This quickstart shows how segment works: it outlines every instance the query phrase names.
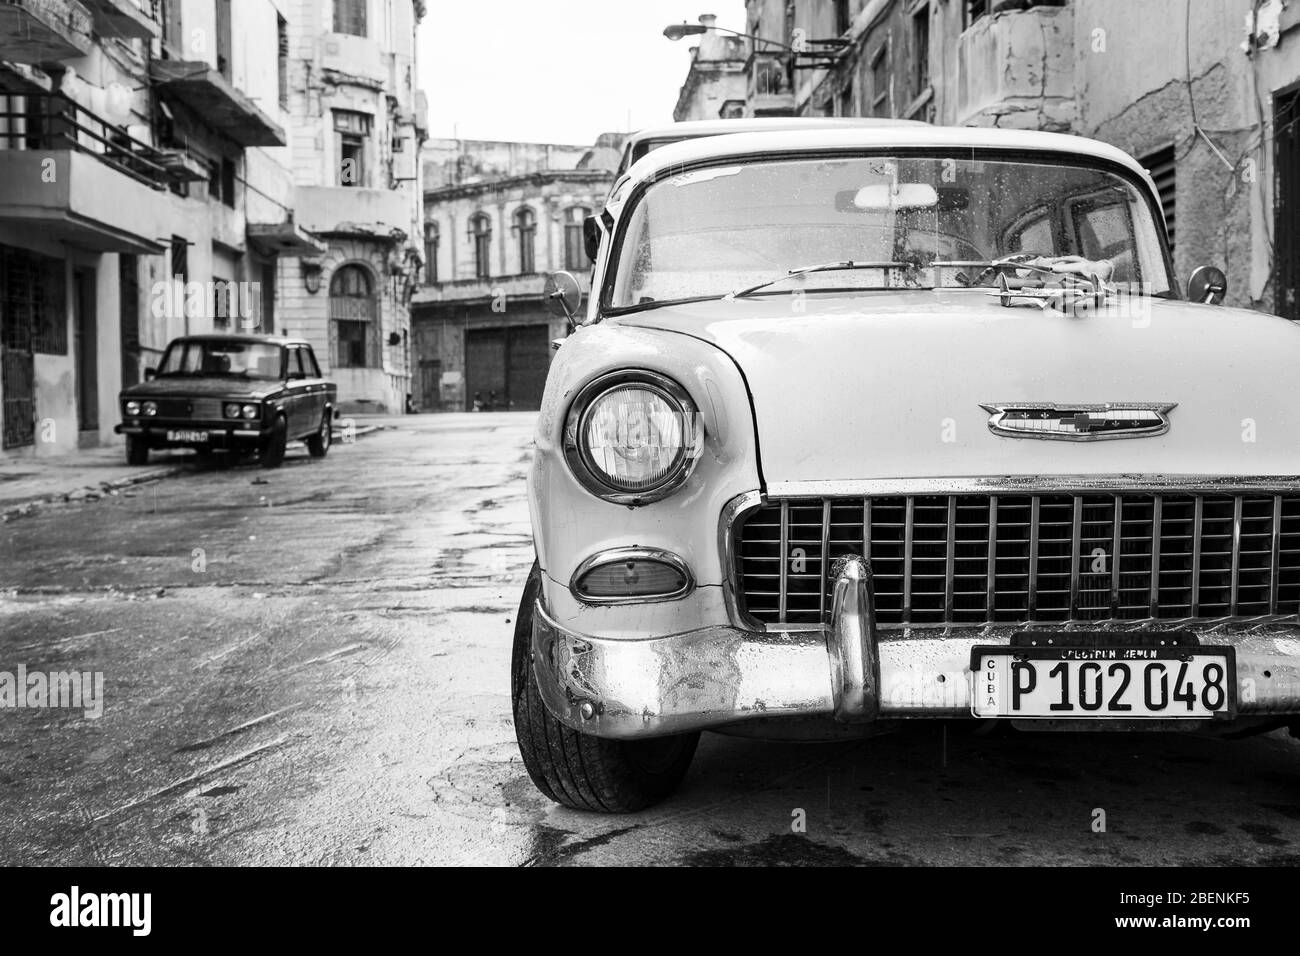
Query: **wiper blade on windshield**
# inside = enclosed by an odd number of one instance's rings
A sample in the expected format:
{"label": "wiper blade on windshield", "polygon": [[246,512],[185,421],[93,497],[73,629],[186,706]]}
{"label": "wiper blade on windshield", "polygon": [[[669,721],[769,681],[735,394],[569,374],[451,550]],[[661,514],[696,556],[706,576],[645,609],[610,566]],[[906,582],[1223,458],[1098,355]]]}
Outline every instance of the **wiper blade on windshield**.
{"label": "wiper blade on windshield", "polygon": [[792,269],[785,274],[752,286],[733,291],[722,298],[731,299],[746,296],[796,276],[819,272],[897,268],[907,269],[916,267],[914,263],[887,261],[862,262],[847,260],[824,263]]}

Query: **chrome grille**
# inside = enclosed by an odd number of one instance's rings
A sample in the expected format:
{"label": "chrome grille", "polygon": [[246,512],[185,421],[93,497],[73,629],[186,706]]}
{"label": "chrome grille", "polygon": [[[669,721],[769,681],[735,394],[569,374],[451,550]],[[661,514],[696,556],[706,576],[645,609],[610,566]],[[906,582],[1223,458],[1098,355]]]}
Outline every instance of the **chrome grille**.
{"label": "chrome grille", "polygon": [[194,420],[221,420],[223,416],[222,410],[223,402],[218,399],[199,398],[193,399],[182,398],[178,399],[158,399],[159,412],[157,417],[167,419]]}
{"label": "chrome grille", "polygon": [[803,498],[770,502],[742,515],[734,529],[734,556],[742,610],[761,623],[817,624],[829,617],[833,562],[852,553],[866,556],[872,565],[877,621],[882,624],[960,624],[1246,617],[1300,612],[1300,495],[1257,493],[1234,495],[1092,493],[1036,495],[942,495]]}

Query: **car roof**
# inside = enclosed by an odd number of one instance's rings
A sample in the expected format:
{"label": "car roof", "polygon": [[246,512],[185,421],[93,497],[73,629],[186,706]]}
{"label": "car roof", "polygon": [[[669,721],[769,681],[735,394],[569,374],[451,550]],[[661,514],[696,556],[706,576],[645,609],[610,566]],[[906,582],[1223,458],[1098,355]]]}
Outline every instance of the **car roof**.
{"label": "car roof", "polygon": [[198,333],[189,335],[177,337],[173,342],[207,342],[255,344],[267,344],[284,346],[291,345],[309,345],[306,339],[296,337],[257,334],[247,333]]}
{"label": "car roof", "polygon": [[687,121],[642,129],[628,135],[628,145],[648,140],[671,138],[685,139],[745,132],[778,131],[788,129],[896,127],[903,126],[924,126],[929,125],[920,121],[886,118],[817,117],[756,117],[727,119]]}
{"label": "car roof", "polygon": [[1112,145],[1074,135],[983,127],[944,127],[925,124],[842,128],[819,127],[762,132],[747,132],[692,139],[659,147],[637,161],[625,174],[626,180],[641,181],[653,179],[666,170],[708,160],[767,154],[774,155],[796,151],[876,150],[893,148],[980,149],[1018,150],[1055,153],[1065,156],[1094,158],[1119,164],[1140,177],[1154,193],[1154,184],[1146,170],[1128,154]]}

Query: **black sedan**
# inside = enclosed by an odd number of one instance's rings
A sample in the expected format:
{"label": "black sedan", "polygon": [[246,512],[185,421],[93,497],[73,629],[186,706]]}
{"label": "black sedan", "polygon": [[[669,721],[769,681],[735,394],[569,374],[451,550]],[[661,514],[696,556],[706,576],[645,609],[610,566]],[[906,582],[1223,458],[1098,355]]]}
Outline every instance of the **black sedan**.
{"label": "black sedan", "polygon": [[323,378],[310,344],[299,339],[257,335],[212,335],[180,337],[170,343],[157,370],[146,370],[146,381],[120,392],[121,424],[114,430],[126,436],[127,461],[133,465],[146,465],[151,448],[191,447],[204,456],[222,449],[234,457],[256,453],[263,468],[280,467],[288,441],[304,439],[311,457],[324,457],[329,449],[337,403],[337,385]]}

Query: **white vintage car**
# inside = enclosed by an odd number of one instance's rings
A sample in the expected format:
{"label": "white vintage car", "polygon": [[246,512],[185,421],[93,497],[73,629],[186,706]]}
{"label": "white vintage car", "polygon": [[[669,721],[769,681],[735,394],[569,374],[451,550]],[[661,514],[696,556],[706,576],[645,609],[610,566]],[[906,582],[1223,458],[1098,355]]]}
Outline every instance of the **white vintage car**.
{"label": "white vintage car", "polygon": [[[517,618],[512,679],[516,733],[526,769],[544,794],[572,808],[635,811],[667,796],[683,778],[702,730],[791,739],[870,733],[920,718],[998,720],[1026,730],[1262,731],[1300,724],[1300,412],[1291,388],[1300,359],[1300,332],[1282,318],[1221,307],[1226,279],[1214,268],[1197,269],[1184,292],[1176,286],[1158,197],[1149,175],[1125,153],[1096,141],[1044,133],[918,126],[727,135],[662,147],[636,163],[616,186],[603,213],[590,302],[554,358],[538,423],[528,490],[537,557]],[[551,302],[571,315],[580,303],[572,276],[553,278]]]}

